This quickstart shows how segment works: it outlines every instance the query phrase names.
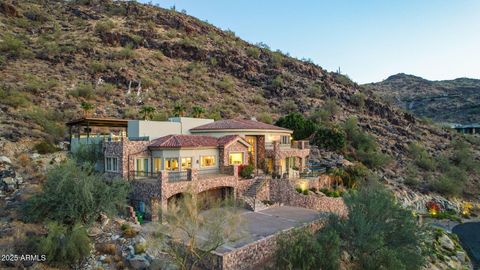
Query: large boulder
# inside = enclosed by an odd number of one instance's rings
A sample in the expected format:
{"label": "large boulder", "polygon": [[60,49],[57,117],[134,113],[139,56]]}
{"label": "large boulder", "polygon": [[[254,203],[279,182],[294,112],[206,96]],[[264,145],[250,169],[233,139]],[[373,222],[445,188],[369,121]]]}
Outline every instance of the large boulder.
{"label": "large boulder", "polygon": [[127,260],[132,269],[139,270],[145,270],[149,268],[151,263],[152,258],[148,255],[147,254],[143,254],[141,255],[135,255],[131,257],[127,258]]}
{"label": "large boulder", "polygon": [[23,183],[23,179],[19,176],[17,174],[14,167],[12,166],[11,161],[8,157],[2,156],[0,156],[0,191],[3,192],[12,192],[18,189],[19,185]]}

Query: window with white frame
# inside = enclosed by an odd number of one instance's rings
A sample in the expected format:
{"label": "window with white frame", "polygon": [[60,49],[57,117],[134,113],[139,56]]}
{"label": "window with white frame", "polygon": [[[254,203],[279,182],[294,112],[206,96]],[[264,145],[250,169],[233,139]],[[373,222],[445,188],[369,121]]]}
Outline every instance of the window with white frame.
{"label": "window with white frame", "polygon": [[192,168],[192,158],[190,157],[183,157],[185,158],[181,158],[181,169],[184,170],[191,168]]}
{"label": "window with white frame", "polygon": [[105,164],[105,170],[108,172],[118,172],[118,158],[114,157],[106,157]]}
{"label": "window with white frame", "polygon": [[290,136],[281,136],[281,140],[280,143],[283,144],[290,144]]}
{"label": "window with white frame", "polygon": [[211,167],[216,165],[216,163],[215,156],[202,156],[201,159],[201,167]]}

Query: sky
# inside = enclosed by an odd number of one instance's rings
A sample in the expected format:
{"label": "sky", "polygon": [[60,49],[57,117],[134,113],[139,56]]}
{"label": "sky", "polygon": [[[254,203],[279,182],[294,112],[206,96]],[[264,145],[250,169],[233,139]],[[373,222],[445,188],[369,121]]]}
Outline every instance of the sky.
{"label": "sky", "polygon": [[403,72],[434,80],[452,79],[460,77],[480,78],[480,0],[401,0],[397,1],[377,0],[317,0],[299,0],[293,1],[267,0],[154,0],[152,2],[166,8],[174,6],[178,11],[186,10],[187,14],[209,22],[218,27],[234,31],[237,36],[251,43],[264,42],[274,50],[278,49],[300,59],[306,58],[330,71],[340,71],[359,83],[365,83],[381,81],[391,75]]}

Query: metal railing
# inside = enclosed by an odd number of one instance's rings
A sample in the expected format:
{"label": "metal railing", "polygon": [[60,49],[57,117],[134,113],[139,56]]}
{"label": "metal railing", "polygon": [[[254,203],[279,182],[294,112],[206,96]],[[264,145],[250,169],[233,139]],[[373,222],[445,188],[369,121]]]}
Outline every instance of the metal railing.
{"label": "metal railing", "polygon": [[189,181],[191,180],[189,179],[188,178],[188,171],[169,171],[168,174],[168,181],[171,182]]}
{"label": "metal railing", "polygon": [[199,175],[215,174],[219,174],[220,173],[220,169],[218,168],[211,168],[209,169],[199,169],[198,172]]}
{"label": "metal railing", "polygon": [[152,179],[160,177],[158,172],[135,171],[130,171],[129,176],[131,177],[129,178],[135,180],[148,179]]}
{"label": "metal railing", "polygon": [[300,177],[303,178],[313,177],[317,177],[327,172],[327,168],[323,167],[321,168],[316,168],[313,170],[308,170],[310,171],[300,173]]}

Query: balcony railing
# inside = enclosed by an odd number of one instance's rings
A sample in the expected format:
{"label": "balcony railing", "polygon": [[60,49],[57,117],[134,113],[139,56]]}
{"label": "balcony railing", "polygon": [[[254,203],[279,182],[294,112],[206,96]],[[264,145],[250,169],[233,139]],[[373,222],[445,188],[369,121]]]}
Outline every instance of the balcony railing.
{"label": "balcony railing", "polygon": [[168,174],[168,180],[169,182],[173,182],[188,181],[186,180],[190,181],[190,180],[188,176],[188,171],[169,171]]}
{"label": "balcony railing", "polygon": [[159,173],[157,172],[136,171],[130,171],[129,176],[130,179],[134,180],[151,179],[155,179],[159,178]]}
{"label": "balcony railing", "polygon": [[199,169],[198,172],[199,175],[218,174],[220,173],[220,168],[211,168],[209,169]]}

